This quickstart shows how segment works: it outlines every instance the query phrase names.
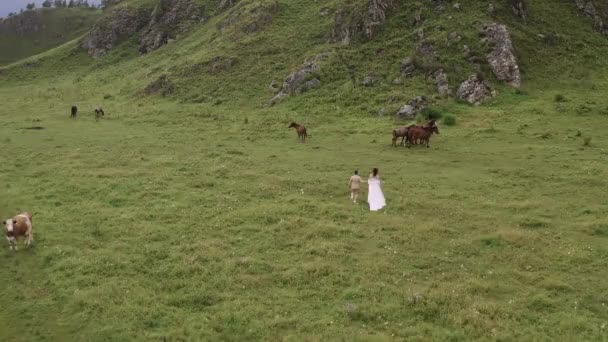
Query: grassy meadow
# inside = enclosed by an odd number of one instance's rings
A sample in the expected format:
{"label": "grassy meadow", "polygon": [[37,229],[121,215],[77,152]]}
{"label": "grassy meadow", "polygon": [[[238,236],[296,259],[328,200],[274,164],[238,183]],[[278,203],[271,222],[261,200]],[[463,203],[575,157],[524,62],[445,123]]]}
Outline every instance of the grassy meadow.
{"label": "grassy meadow", "polygon": [[[496,85],[500,96],[477,108],[447,99],[431,99],[433,109],[457,117],[453,127],[439,122],[440,135],[432,137],[431,148],[391,148],[391,129],[407,123],[376,115],[378,108],[396,106],[385,99],[393,96],[401,103],[420,93],[432,94],[433,87],[421,75],[401,86],[389,85],[402,57],[409,52],[414,33],[399,36],[394,28],[410,9],[393,18],[382,37],[365,45],[337,49],[360,77],[375,69],[388,81],[372,89],[348,82],[349,69],[331,57],[320,74],[324,86],[268,108],[260,105],[272,95],[265,89],[273,78],[281,79],[307,56],[328,27],[311,23],[320,5],[315,1],[286,1],[282,12],[265,34],[234,39],[216,36],[216,18],[181,40],[146,56],[137,56],[131,40],[99,61],[92,61],[71,42],[27,62],[0,69],[0,188],[0,216],[6,219],[21,209],[34,212],[35,245],[13,253],[1,248],[0,341],[150,341],[247,340],[439,340],[531,340],[608,341],[608,208],[607,204],[608,104],[604,92],[608,67],[601,57],[603,39],[581,24],[557,46],[539,48],[533,40],[536,25],[560,25],[546,20],[513,30],[525,73],[521,91]],[[372,167],[379,167],[388,206],[383,212],[369,213],[365,202],[355,205],[349,200],[348,179],[355,167],[365,176]],[[209,60],[214,54],[237,57],[236,67],[219,75],[183,73],[185,66]],[[169,97],[143,96],[141,89],[164,72],[176,81],[177,93]],[[295,132],[286,128],[292,119],[306,124],[312,136],[307,144],[297,144]],[[96,123],[92,110],[97,103],[103,105],[107,117]],[[383,41],[394,50],[374,59]],[[78,119],[69,120],[70,104],[80,106]],[[567,25],[579,20],[574,11],[560,19]],[[574,52],[569,45],[582,36],[582,47]],[[304,25],[303,38],[295,41],[297,25]],[[548,56],[560,56],[554,64],[544,62]],[[475,16],[462,13],[462,25]],[[315,53],[334,47],[319,45]]]}

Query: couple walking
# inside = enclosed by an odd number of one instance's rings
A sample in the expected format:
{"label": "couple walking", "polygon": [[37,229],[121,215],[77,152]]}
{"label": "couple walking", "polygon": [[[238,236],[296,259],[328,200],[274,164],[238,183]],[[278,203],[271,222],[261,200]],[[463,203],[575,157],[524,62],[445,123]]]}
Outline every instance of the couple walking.
{"label": "couple walking", "polygon": [[[381,209],[386,206],[385,198],[382,191],[381,187],[381,183],[378,169],[374,168],[367,181],[368,185],[368,203],[371,211],[377,211]],[[355,204],[357,201],[361,186],[361,182],[362,183],[366,182],[358,175],[358,170],[355,170],[349,181],[349,185],[351,192],[351,199]]]}

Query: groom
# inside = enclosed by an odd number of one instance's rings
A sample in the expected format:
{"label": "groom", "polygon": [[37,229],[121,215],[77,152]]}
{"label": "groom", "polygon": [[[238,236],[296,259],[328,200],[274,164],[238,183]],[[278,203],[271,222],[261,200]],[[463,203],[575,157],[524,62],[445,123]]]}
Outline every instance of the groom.
{"label": "groom", "polygon": [[357,203],[357,199],[360,191],[360,185],[362,181],[361,177],[358,174],[358,170],[354,170],[354,175],[350,177],[349,182],[348,184],[351,191],[351,199],[353,203]]}

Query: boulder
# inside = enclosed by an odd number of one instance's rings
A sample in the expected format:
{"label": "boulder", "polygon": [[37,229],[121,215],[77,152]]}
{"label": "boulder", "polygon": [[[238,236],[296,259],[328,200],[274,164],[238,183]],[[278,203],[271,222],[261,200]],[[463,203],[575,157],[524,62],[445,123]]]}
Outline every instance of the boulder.
{"label": "boulder", "polygon": [[149,84],[143,91],[148,95],[161,94],[159,95],[166,96],[172,94],[175,90],[175,86],[170,80],[167,75],[161,75],[159,78]]}
{"label": "boulder", "polygon": [[591,0],[574,0],[575,3],[578,9],[591,19],[593,19],[594,29],[606,36],[608,36],[608,26],[605,22],[604,18],[601,17],[598,13],[595,6]]}
{"label": "boulder", "polygon": [[427,102],[424,96],[417,96],[399,109],[396,114],[399,118],[404,119],[408,119],[410,120],[415,118],[417,114],[421,112],[427,106]]}
{"label": "boulder", "polygon": [[401,73],[401,75],[405,77],[412,77],[416,71],[416,67],[413,59],[409,57],[406,57],[402,62],[400,67]]}
{"label": "boulder", "polygon": [[327,58],[329,54],[323,53],[310,58],[306,59],[304,63],[295,71],[285,78],[282,85],[275,96],[266,102],[269,106],[279,102],[284,98],[290,95],[302,93],[321,85],[321,81],[314,75],[320,71],[320,62]]}
{"label": "boulder", "polygon": [[487,83],[477,75],[472,75],[460,85],[456,95],[457,98],[468,103],[477,105],[489,98],[493,97],[495,93]]}
{"label": "boulder", "polygon": [[511,8],[514,15],[524,20],[525,21],[528,13],[526,1],[524,0],[510,0]]}
{"label": "boulder", "polygon": [[433,73],[433,79],[436,86],[438,92],[440,96],[445,97],[449,96],[450,94],[450,90],[448,82],[448,76],[446,72],[442,69],[439,69]]}
{"label": "boulder", "polygon": [[371,87],[375,85],[381,81],[381,78],[374,75],[367,75],[363,80],[362,82],[363,86],[367,87]]}
{"label": "boulder", "polygon": [[221,0],[218,6],[218,9],[221,11],[231,7],[235,5],[238,0]]}
{"label": "boulder", "polygon": [[520,70],[515,57],[510,35],[505,25],[494,23],[483,28],[483,33],[488,41],[492,46],[492,50],[487,56],[487,60],[498,80],[503,81],[512,86],[517,87],[521,86],[521,79]]}

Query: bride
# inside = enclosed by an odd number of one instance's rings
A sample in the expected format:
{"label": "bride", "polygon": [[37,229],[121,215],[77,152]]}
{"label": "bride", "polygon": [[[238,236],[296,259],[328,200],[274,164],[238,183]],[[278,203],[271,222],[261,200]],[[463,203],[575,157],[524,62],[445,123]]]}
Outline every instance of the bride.
{"label": "bride", "polygon": [[381,183],[377,168],[374,168],[371,175],[369,176],[368,183],[369,187],[368,194],[368,202],[370,207],[370,211],[377,211],[381,209],[386,206],[385,198],[382,191],[381,187]]}

